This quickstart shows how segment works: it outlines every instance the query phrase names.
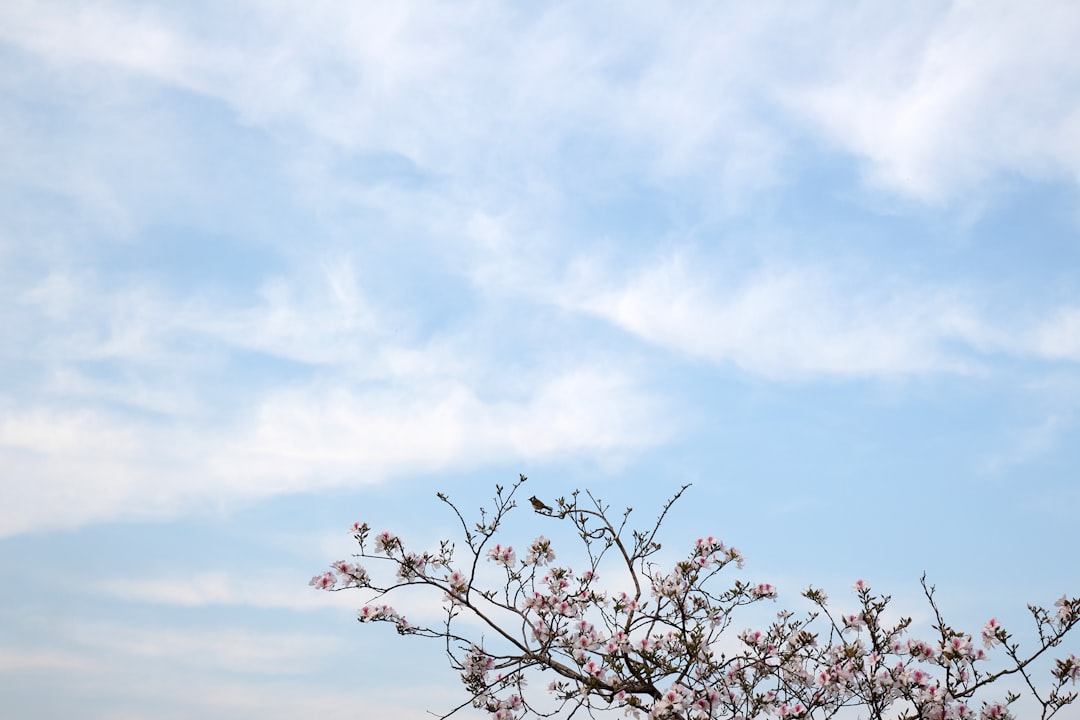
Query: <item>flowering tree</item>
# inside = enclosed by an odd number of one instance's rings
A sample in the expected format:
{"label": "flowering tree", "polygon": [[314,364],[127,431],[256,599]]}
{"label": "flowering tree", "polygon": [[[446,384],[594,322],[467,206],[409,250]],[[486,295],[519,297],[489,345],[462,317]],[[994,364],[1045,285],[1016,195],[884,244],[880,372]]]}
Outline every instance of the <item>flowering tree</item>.
{"label": "flowering tree", "polygon": [[[636,718],[691,720],[849,717],[908,720],[1011,719],[1020,692],[1000,690],[1010,677],[1045,720],[1075,700],[1080,661],[1074,654],[1053,661],[1048,683],[1036,681],[1036,664],[1080,622],[1080,598],[1060,597],[1052,611],[1030,605],[1039,643],[1025,653],[995,618],[974,636],[947,625],[924,576],[922,586],[935,620],[930,639],[909,638],[910,617],[887,621],[890,597],[874,593],[862,579],[853,584],[858,611],[844,615],[830,610],[825,592],[811,587],[802,593],[811,609],[800,615],[782,610],[765,627],[732,632],[737,609],[778,596],[772,584],[720,580],[729,564],[742,568],[742,554],[713,537],[699,539],[684,557],[668,567],[659,564],[657,535],[670,507],[688,489],[685,485],[664,506],[649,530],[627,529],[631,509],[616,515],[590,492],[559,499],[553,509],[532,497],[535,511],[572,527],[583,548],[581,568],[558,565],[552,542],[540,535],[520,558],[513,547],[497,541],[525,477],[507,489],[497,486],[493,509],[480,511],[480,522],[470,523],[444,493],[437,496],[456,514],[463,531],[464,549],[444,540],[436,551],[413,552],[390,531],[373,535],[365,522],[351,527],[361,551],[354,557],[383,562],[391,572],[380,581],[358,562],[338,561],[310,583],[324,590],[359,588],[371,596],[359,612],[360,622],[389,622],[402,634],[439,638],[470,696],[444,718],[471,704],[498,720],[619,710]],[[406,587],[429,589],[442,604],[446,620],[434,626],[414,625],[383,601]],[[527,680],[539,673],[552,678],[541,695],[526,693]]]}

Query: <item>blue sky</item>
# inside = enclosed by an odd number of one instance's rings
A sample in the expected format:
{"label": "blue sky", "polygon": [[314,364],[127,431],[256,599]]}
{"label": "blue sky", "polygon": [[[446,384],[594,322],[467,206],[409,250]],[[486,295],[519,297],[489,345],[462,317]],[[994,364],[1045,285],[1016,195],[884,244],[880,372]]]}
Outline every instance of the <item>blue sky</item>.
{"label": "blue sky", "polygon": [[[937,583],[945,609],[974,631],[991,615],[1022,623],[1025,605],[1080,591],[1075,561],[1080,421],[1080,62],[1080,9],[1072,2],[740,3],[461,3],[6,1],[0,7],[0,570],[0,699],[13,717],[170,718],[427,717],[462,700],[438,646],[353,622],[360,596],[316,594],[306,580],[352,550],[346,528],[357,519],[430,545],[453,527],[434,493],[438,489],[473,509],[521,472],[545,499],[579,488],[639,509],[643,523],[681,483],[695,484],[672,518],[670,547],[713,533],[748,555],[747,576],[779,584],[782,602],[812,582],[845,603],[852,580],[862,576],[916,613],[921,572]],[[520,533],[556,531],[524,516]]]}

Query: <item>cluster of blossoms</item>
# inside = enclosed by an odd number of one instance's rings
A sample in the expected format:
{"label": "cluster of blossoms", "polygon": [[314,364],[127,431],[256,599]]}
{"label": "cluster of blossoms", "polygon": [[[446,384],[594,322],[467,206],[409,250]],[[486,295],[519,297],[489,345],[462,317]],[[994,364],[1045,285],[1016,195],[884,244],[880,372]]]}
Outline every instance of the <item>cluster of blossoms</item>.
{"label": "cluster of blossoms", "polygon": [[449,588],[446,594],[445,598],[455,604],[462,602],[467,594],[469,585],[469,579],[464,573],[459,570],[452,570],[446,574],[445,580]]}
{"label": "cluster of blossoms", "polygon": [[777,597],[777,591],[776,587],[769,583],[760,583],[752,587],[751,592],[756,599],[775,598]]}
{"label": "cluster of blossoms", "polygon": [[1053,604],[1057,607],[1056,617],[1059,624],[1063,624],[1074,621],[1078,615],[1080,602],[1076,599],[1071,600],[1064,595]]}
{"label": "cluster of blossoms", "polygon": [[[743,565],[743,558],[737,549],[730,547],[713,537],[697,539],[687,559],[677,562],[670,573],[665,573],[656,568],[643,572],[651,581],[651,593],[654,598],[683,603],[690,601],[693,591],[699,587],[702,579],[711,576],[733,562],[740,569]],[[750,588],[749,593],[759,599],[775,597],[775,588],[767,583],[761,583]]]}
{"label": "cluster of blossoms", "polygon": [[[398,536],[384,531],[374,536],[368,549],[368,525],[357,523],[351,529],[361,544],[361,556],[394,563],[394,583],[379,587],[362,566],[340,560],[310,582],[319,589],[369,588],[378,598],[401,585],[427,585],[441,591],[449,612],[445,629],[415,628],[388,605],[366,605],[357,612],[361,622],[390,621],[402,632],[444,638],[474,705],[495,720],[513,720],[526,714],[553,715],[559,710],[536,710],[525,697],[526,675],[536,669],[554,671],[559,677],[547,687],[553,702],[588,712],[612,707],[640,720],[745,720],[752,718],[807,719],[841,716],[845,708],[868,710],[870,718],[907,717],[934,720],[1013,720],[1012,697],[978,704],[974,698],[999,677],[1018,672],[1034,691],[1029,664],[1080,622],[1080,599],[1059,598],[1052,613],[1033,607],[1042,647],[1023,658],[997,618],[990,619],[976,637],[949,628],[939,617],[931,589],[926,594],[937,619],[933,640],[908,637],[910,618],[886,624],[888,597],[874,595],[865,579],[852,584],[859,605],[851,612],[831,614],[826,593],[812,588],[803,593],[818,609],[804,618],[782,610],[768,627],[744,629],[734,650],[723,638],[737,608],[778,597],[775,585],[735,580],[723,590],[709,584],[729,564],[742,569],[742,554],[713,537],[699,538],[684,558],[663,567],[651,559],[660,548],[649,533],[634,533],[632,544],[626,543],[597,501],[592,509],[559,500],[559,513],[550,517],[571,521],[588,548],[589,567],[580,572],[550,565],[556,558],[552,540],[537,536],[520,562],[513,546],[491,541],[512,502],[500,491],[495,517],[466,530],[472,572],[453,568],[451,545],[435,553],[409,553]],[[1080,659],[1070,655],[1056,660],[1050,672],[1058,685],[1037,698],[1046,719],[1077,697],[1063,687],[1080,679]],[[500,647],[488,649],[452,632],[450,624],[462,611],[494,631]],[[608,549],[629,574],[622,591],[600,592],[597,571]],[[506,569],[504,589],[478,590],[475,569],[481,557]],[[1005,669],[990,669],[992,652],[1007,656]]]}
{"label": "cluster of blossoms", "polygon": [[716,563],[725,564],[732,562],[736,564],[737,568],[742,569],[744,565],[744,559],[740,552],[734,547],[727,547],[723,542],[712,536],[704,538],[698,538],[695,542],[691,557],[694,562],[703,567],[708,567]]}
{"label": "cluster of blossoms", "polygon": [[486,687],[489,673],[494,666],[494,659],[484,651],[482,647],[473,644],[466,652],[461,662],[463,681],[467,684],[478,684]]}
{"label": "cluster of blossoms", "polygon": [[471,645],[464,654],[461,661],[462,681],[473,694],[472,706],[490,713],[492,720],[512,720],[518,716],[524,705],[523,697],[516,691],[501,699],[491,692],[492,686],[509,686],[504,675],[493,672],[495,665],[494,659],[479,646]]}
{"label": "cluster of blossoms", "polygon": [[362,622],[368,622],[380,620],[388,620],[397,621],[401,616],[389,605],[384,604],[380,606],[366,605],[358,610],[358,619]]}
{"label": "cluster of blossoms", "polygon": [[[402,544],[399,538],[388,531],[382,531],[375,537],[374,544],[374,549],[376,553],[380,553],[391,556],[394,551],[401,548]],[[356,527],[355,522],[353,527]]]}
{"label": "cluster of blossoms", "polygon": [[526,565],[549,565],[555,558],[555,553],[552,548],[551,541],[540,535],[530,546],[529,552],[524,561]]}
{"label": "cluster of blossoms", "polygon": [[496,545],[487,552],[487,557],[495,562],[503,565],[512,570],[516,563],[516,556],[515,552],[511,546]]}
{"label": "cluster of blossoms", "polygon": [[384,604],[378,606],[366,605],[360,608],[357,612],[358,620],[365,623],[376,621],[384,621],[393,623],[397,628],[398,632],[402,634],[410,634],[416,631],[416,630],[405,617],[401,615],[389,605]]}
{"label": "cluster of blossoms", "polygon": [[370,583],[370,578],[367,572],[361,565],[340,560],[332,563],[329,571],[315,576],[309,581],[309,585],[324,590],[353,587],[368,587]]}
{"label": "cluster of blossoms", "polygon": [[672,685],[662,693],[660,698],[654,702],[649,714],[649,718],[669,718],[683,714],[694,702],[693,692],[681,684],[676,683]]}
{"label": "cluster of blossoms", "polygon": [[1006,638],[1006,633],[996,618],[991,618],[982,629],[981,634],[985,649],[989,650],[1003,642]]}
{"label": "cluster of blossoms", "polygon": [[1080,661],[1075,654],[1071,654],[1066,658],[1056,660],[1056,667],[1051,671],[1054,676],[1063,682],[1068,681],[1074,683],[1080,680]]}

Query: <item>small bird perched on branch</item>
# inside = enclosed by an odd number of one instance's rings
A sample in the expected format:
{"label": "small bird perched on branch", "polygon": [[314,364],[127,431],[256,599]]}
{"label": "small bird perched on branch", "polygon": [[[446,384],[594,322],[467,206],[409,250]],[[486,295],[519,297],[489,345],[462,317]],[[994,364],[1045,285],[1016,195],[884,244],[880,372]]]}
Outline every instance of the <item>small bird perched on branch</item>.
{"label": "small bird perched on branch", "polygon": [[549,514],[553,512],[552,508],[539,499],[535,495],[530,498],[531,504],[537,512],[545,512]]}

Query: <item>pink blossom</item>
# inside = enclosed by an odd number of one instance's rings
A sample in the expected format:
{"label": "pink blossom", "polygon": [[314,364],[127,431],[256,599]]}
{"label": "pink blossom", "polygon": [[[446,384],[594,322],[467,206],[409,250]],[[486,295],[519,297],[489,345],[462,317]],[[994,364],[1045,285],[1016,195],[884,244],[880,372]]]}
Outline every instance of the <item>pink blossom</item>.
{"label": "pink blossom", "polygon": [[387,531],[383,531],[375,537],[374,544],[375,552],[380,552],[390,556],[393,550],[401,547],[401,541],[397,536]]}
{"label": "pink blossom", "polygon": [[334,588],[336,584],[336,576],[330,572],[326,572],[322,574],[314,576],[309,582],[309,585],[324,590],[330,590]]}
{"label": "pink blossom", "polygon": [[377,615],[377,610],[371,606],[363,606],[358,611],[358,616],[361,621],[368,621],[375,618]]}
{"label": "pink blossom", "polygon": [[953,659],[965,658],[971,656],[973,648],[970,637],[952,637],[943,645],[942,652],[946,658]]}
{"label": "pink blossom", "polygon": [[662,694],[660,699],[654,703],[651,711],[650,716],[654,718],[667,718],[687,708],[692,702],[692,697],[687,689],[683,686],[679,684],[675,684]]}
{"label": "pink blossom", "polygon": [[370,579],[366,570],[360,565],[355,563],[351,563],[341,560],[331,564],[331,568],[337,576],[337,580],[341,583],[343,587],[365,587],[370,583]]}
{"label": "pink blossom", "polygon": [[404,554],[399,563],[397,573],[398,578],[407,581],[412,581],[424,576],[425,570],[429,560],[428,555],[421,555],[409,552]]}
{"label": "pink blossom", "polygon": [[693,549],[692,557],[703,559],[708,558],[710,563],[712,562],[712,556],[716,554],[725,554],[727,549],[723,543],[713,536],[709,536],[706,538],[698,538],[695,542],[694,551]]}
{"label": "pink blossom", "polygon": [[547,597],[535,591],[533,594],[522,601],[522,609],[534,608],[541,611],[545,610],[549,605],[549,601]]}
{"label": "pink blossom", "polygon": [[509,568],[512,568],[516,561],[516,556],[515,552],[511,546],[504,546],[498,544],[487,551],[487,557],[493,561],[504,565]]}
{"label": "pink blossom", "polygon": [[1064,623],[1074,619],[1075,611],[1073,605],[1067,597],[1064,595],[1053,604],[1058,608],[1057,615],[1059,622]]}
{"label": "pink blossom", "polygon": [[552,568],[546,576],[541,581],[547,585],[553,596],[561,596],[565,590],[569,587],[569,582],[573,575],[572,571],[564,568]]}
{"label": "pink blossom", "polygon": [[907,640],[907,653],[913,657],[919,657],[928,658],[933,657],[937,652],[928,642],[912,639]]}
{"label": "pink blossom", "polygon": [[756,598],[773,598],[777,597],[777,592],[775,587],[769,583],[759,583],[753,588],[752,593]]}
{"label": "pink blossom", "polygon": [[483,648],[472,644],[462,661],[462,667],[466,676],[480,679],[484,678],[494,665],[494,659],[487,655]]}
{"label": "pink blossom", "polygon": [[1012,720],[1013,716],[1005,705],[995,702],[983,706],[980,716],[980,720]]}
{"label": "pink blossom", "polygon": [[551,541],[541,535],[534,540],[524,561],[527,564],[540,566],[550,564],[555,558],[555,553],[551,546]]}
{"label": "pink blossom", "polygon": [[1056,667],[1051,671],[1054,676],[1063,682],[1067,680],[1075,683],[1080,677],[1080,661],[1075,654],[1071,654],[1066,658],[1056,660]]}
{"label": "pink blossom", "polygon": [[863,613],[861,613],[842,616],[842,620],[846,629],[851,629],[860,630],[866,627],[866,622]]}
{"label": "pink blossom", "polygon": [[995,618],[991,618],[985,625],[981,632],[982,637],[985,648],[989,649],[1000,643],[1003,630],[1000,624]]}
{"label": "pink blossom", "polygon": [[452,592],[460,595],[464,595],[468,588],[468,578],[459,570],[455,570],[446,574],[446,580],[449,585]]}
{"label": "pink blossom", "polygon": [[552,638],[552,630],[550,625],[542,620],[538,620],[529,625],[532,632],[533,639],[539,642],[544,643],[548,641]]}
{"label": "pink blossom", "polygon": [[559,614],[565,617],[574,617],[578,615],[578,610],[576,606],[564,600],[555,602],[552,608]]}
{"label": "pink blossom", "polygon": [[768,640],[762,632],[756,630],[746,629],[739,637],[745,644],[755,647],[764,647]]}
{"label": "pink blossom", "polygon": [[601,681],[605,681],[606,672],[603,665],[593,660],[589,660],[583,667],[584,672],[595,679]]}

